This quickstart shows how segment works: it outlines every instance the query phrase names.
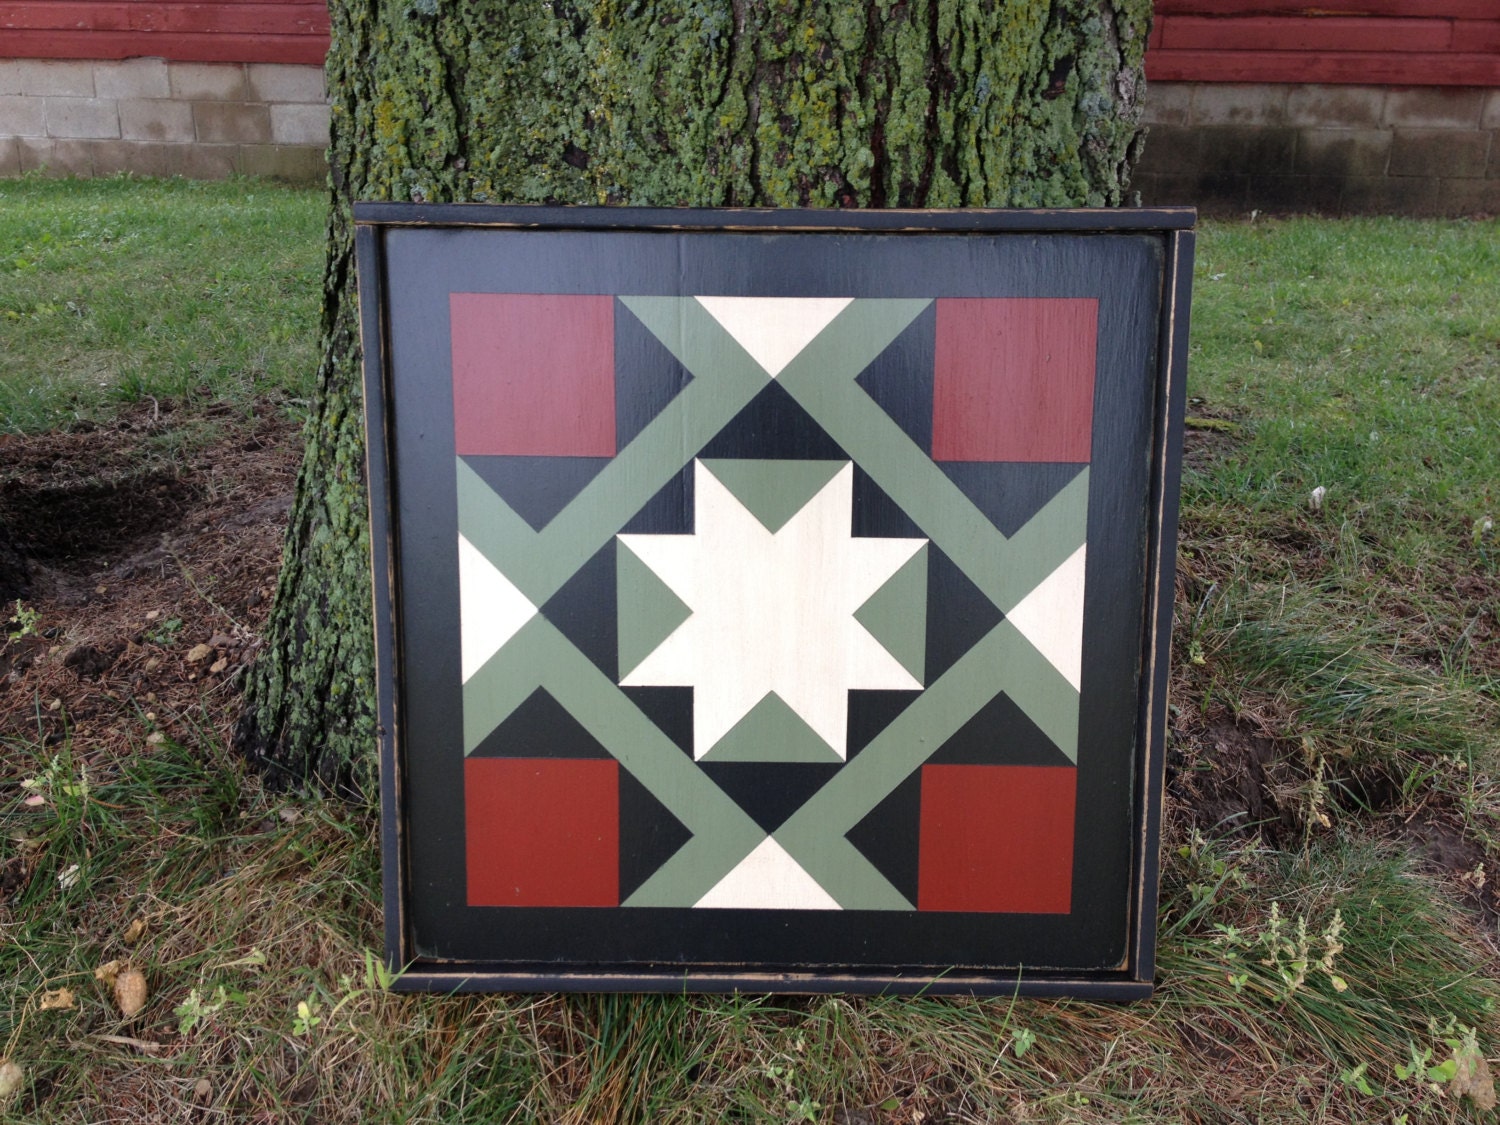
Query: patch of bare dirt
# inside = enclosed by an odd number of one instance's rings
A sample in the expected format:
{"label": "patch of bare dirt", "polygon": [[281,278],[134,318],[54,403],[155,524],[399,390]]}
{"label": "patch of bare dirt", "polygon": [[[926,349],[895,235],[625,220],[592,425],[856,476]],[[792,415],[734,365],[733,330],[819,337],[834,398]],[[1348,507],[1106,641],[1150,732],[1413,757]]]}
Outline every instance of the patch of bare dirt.
{"label": "patch of bare dirt", "polygon": [[[85,762],[127,752],[150,752],[149,731],[186,742],[202,739],[205,729],[226,730],[238,698],[237,678],[255,654],[276,577],[301,448],[300,425],[274,404],[263,403],[248,418],[224,408],[154,404],[132,410],[114,424],[35,436],[0,438],[0,524],[23,572],[25,614],[16,618],[13,598],[0,607],[0,738],[15,738],[14,745],[59,744],[66,738]],[[0,899],[17,874],[0,871]]]}

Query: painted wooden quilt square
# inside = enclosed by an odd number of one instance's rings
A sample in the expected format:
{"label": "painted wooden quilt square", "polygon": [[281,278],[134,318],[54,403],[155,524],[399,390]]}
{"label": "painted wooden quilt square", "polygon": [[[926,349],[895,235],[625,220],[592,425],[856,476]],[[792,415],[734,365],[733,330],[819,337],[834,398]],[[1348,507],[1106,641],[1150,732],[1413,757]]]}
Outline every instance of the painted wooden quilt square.
{"label": "painted wooden quilt square", "polygon": [[1067,913],[1071,910],[1076,769],[1069,767],[958,765],[927,764],[922,768],[918,892],[918,908],[925,911],[1036,913]]}
{"label": "painted wooden quilt square", "polygon": [[1075,298],[946,298],[937,300],[932,456],[940,461],[1088,462],[1091,458],[1098,310],[1098,300]]}
{"label": "painted wooden quilt square", "polygon": [[493,455],[607,457],[615,454],[614,298],[606,296],[459,292],[450,295],[455,444],[458,455]]}
{"label": "painted wooden quilt square", "polygon": [[464,789],[468,902],[470,906],[605,907],[619,904],[619,771],[616,761],[584,758],[515,758],[471,757],[465,762]]}

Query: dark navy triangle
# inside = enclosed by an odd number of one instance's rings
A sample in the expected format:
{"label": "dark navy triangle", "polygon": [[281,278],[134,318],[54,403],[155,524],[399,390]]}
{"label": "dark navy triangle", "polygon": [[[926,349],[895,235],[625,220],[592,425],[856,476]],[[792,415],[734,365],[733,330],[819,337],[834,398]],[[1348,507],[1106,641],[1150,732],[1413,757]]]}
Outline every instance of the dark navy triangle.
{"label": "dark navy triangle", "polygon": [[772,832],[788,819],[842,767],[842,763],[786,763],[701,761],[698,766],[767,833]]}
{"label": "dark navy triangle", "polygon": [[921,772],[920,768],[911,774],[853,828],[846,833],[846,839],[913,904],[917,902],[919,863]]}
{"label": "dark navy triangle", "polygon": [[936,325],[936,302],[932,302],[855,380],[929,457],[932,446]]}
{"label": "dark navy triangle", "polygon": [[487,736],[472,753],[471,757],[563,758],[580,759],[611,758],[610,754],[573,716],[544,689],[538,688]]}
{"label": "dark navy triangle", "polygon": [[622,534],[692,534],[695,528],[694,515],[694,468],[690,463],[669,480],[621,529]]}
{"label": "dark navy triangle", "polygon": [[618,681],[617,580],[615,562],[616,541],[612,538],[541,607],[541,614],[549,621],[612,681]]}
{"label": "dark navy triangle", "polygon": [[817,460],[849,460],[848,454],[807,413],[785,389],[773,381],[755,396],[697,455],[702,458]]}
{"label": "dark navy triangle", "polygon": [[852,759],[893,721],[903,711],[922,693],[912,690],[887,690],[851,689],[848,693],[847,746],[848,758]]}
{"label": "dark navy triangle", "polygon": [[692,833],[630,773],[622,769],[619,773],[619,895],[623,902],[691,838]]}
{"label": "dark navy triangle", "polygon": [[928,585],[929,597],[926,628],[926,684],[930,687],[961,657],[1004,618],[1000,611],[934,542],[928,546]]}
{"label": "dark navy triangle", "polygon": [[497,456],[466,455],[463,460],[498,495],[536,530],[542,530],[610,462],[610,458],[588,457]]}
{"label": "dark navy triangle", "polygon": [[856,463],[854,469],[852,534],[857,537],[927,538],[907,513]]}
{"label": "dark navy triangle", "polygon": [[615,303],[615,405],[617,449],[623,449],[692,381],[692,375],[672,354],[618,299]]}
{"label": "dark navy triangle", "polygon": [[939,462],[939,467],[1006,537],[1013,535],[1087,466],[1078,463],[1020,462]]}
{"label": "dark navy triangle", "polygon": [[693,751],[693,689],[689,687],[621,687],[621,691],[670,739],[691,758]]}
{"label": "dark navy triangle", "polygon": [[1002,692],[983,707],[944,743],[927,761],[932,764],[971,765],[1072,766],[1071,762],[1008,695]]}

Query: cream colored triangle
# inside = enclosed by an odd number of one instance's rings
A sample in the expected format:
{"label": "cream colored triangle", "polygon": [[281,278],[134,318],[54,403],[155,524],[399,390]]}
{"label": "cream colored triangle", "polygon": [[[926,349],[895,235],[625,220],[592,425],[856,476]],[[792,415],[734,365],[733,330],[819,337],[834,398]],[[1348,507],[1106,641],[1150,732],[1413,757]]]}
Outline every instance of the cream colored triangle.
{"label": "cream colored triangle", "polygon": [[1080,686],[1086,545],[1080,547],[1029,593],[1006,617],[1047,660],[1078,690]]}
{"label": "cream colored triangle", "polygon": [[715,319],[773,379],[851,302],[852,298],[700,297],[695,298]]}
{"label": "cream colored triangle", "polygon": [[460,533],[459,551],[461,658],[462,681],[466,682],[537,613],[537,609],[513,583]]}
{"label": "cream colored triangle", "polygon": [[841,907],[775,839],[769,836],[694,905],[699,908],[836,910]]}

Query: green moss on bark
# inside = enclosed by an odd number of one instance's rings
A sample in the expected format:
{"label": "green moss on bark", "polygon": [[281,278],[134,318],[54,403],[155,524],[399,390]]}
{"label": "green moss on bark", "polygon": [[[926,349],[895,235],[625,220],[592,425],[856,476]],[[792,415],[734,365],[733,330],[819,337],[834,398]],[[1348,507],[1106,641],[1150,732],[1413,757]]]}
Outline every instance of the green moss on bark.
{"label": "green moss on bark", "polygon": [[324,358],[277,598],[237,736],[238,745],[288,778],[364,787],[372,776],[374,738],[369,574],[350,203],[353,199],[588,204],[864,207],[1109,206],[1124,203],[1138,129],[1150,0],[599,0],[516,3],[500,0],[331,0],[332,185],[324,311]]}

